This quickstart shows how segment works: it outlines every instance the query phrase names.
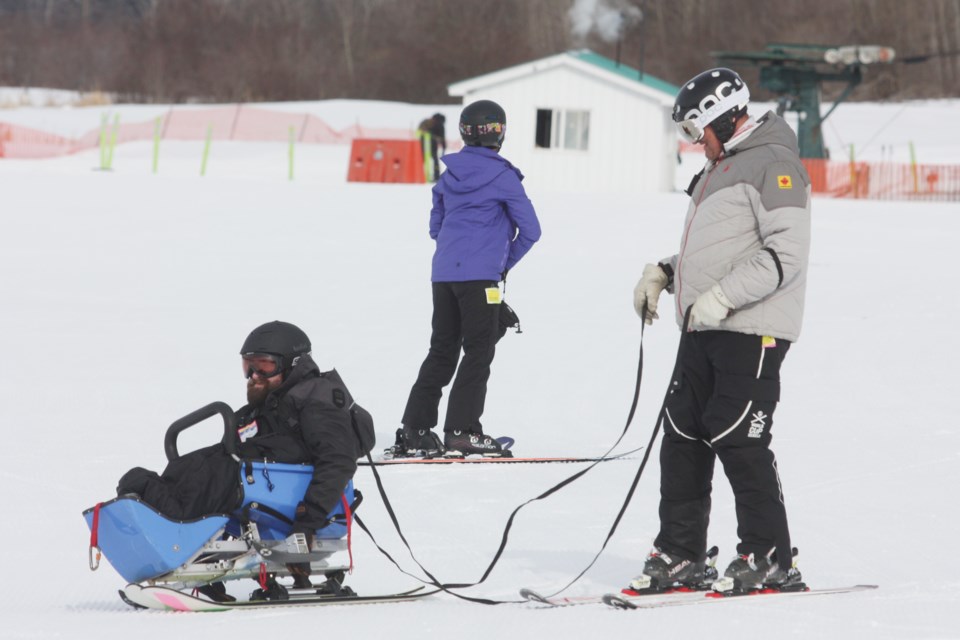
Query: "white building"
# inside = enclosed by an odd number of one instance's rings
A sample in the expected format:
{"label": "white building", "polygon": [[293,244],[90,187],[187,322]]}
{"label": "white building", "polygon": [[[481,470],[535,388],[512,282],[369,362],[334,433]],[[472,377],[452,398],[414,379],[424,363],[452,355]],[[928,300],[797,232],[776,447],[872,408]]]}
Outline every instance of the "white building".
{"label": "white building", "polygon": [[567,52],[448,85],[448,94],[463,98],[464,105],[480,99],[494,100],[505,109],[507,116],[506,137],[502,153],[525,174],[528,188],[546,187],[589,192],[616,191],[648,192],[673,190],[678,156],[678,137],[671,119],[673,101],[679,88],[665,82],[587,50]]}

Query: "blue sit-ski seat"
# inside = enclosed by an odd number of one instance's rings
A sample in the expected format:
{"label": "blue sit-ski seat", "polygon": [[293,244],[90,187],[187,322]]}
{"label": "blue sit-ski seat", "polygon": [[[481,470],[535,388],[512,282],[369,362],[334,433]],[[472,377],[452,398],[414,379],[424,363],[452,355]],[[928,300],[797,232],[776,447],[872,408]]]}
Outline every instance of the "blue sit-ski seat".
{"label": "blue sit-ski seat", "polygon": [[[238,536],[241,523],[247,518],[257,524],[260,537],[264,540],[285,539],[290,533],[297,505],[302,499],[313,476],[313,466],[305,464],[289,464],[260,461],[246,461],[241,465],[240,480],[244,496],[240,507],[227,527],[227,532]],[[331,524],[317,531],[315,537],[323,539],[338,539],[347,535],[347,517],[344,506],[353,506],[355,499],[353,481],[349,480],[340,502],[330,513]]]}
{"label": "blue sit-ski seat", "polygon": [[[297,505],[302,499],[313,474],[312,465],[245,461],[241,463],[240,478],[243,494],[242,505],[231,514],[212,514],[194,520],[182,521],[170,519],[136,497],[120,497],[84,511],[83,515],[92,533],[92,545],[100,549],[121,576],[129,582],[140,582],[166,574],[187,562],[210,540],[224,531],[239,538],[244,521],[256,523],[261,540],[281,540],[289,535]],[[355,495],[352,479],[347,486],[342,500],[331,513],[332,523],[316,532],[317,537],[323,539],[341,539],[348,533],[344,501],[350,506],[354,505]]]}
{"label": "blue sit-ski seat", "polygon": [[[99,504],[83,513],[91,532],[90,563],[92,570],[99,564],[99,555],[94,562],[94,550],[103,553],[121,576],[130,582],[139,582],[160,577],[191,561],[209,541],[220,538],[222,531],[239,538],[245,522],[255,523],[261,540],[282,540],[289,535],[298,503],[302,500],[313,474],[312,465],[275,463],[263,461],[240,460],[240,480],[243,496],[240,507],[229,514],[212,514],[190,521],[172,520],[136,497],[122,497]],[[215,415],[221,415],[224,428],[223,444],[228,454],[239,460],[236,416],[227,403],[213,402],[170,424],[164,439],[164,448],[169,461],[178,459],[177,438],[181,432]],[[358,502],[351,479],[346,486],[343,499],[332,511],[330,524],[316,532],[317,539],[336,540],[347,536],[350,510]]]}
{"label": "blue sit-ski seat", "polygon": [[186,562],[213,537],[225,527],[230,518],[223,514],[216,514],[189,521],[171,520],[137,498],[119,497],[82,512],[92,533],[91,545],[100,549],[119,574],[129,582],[138,582],[166,574]]}

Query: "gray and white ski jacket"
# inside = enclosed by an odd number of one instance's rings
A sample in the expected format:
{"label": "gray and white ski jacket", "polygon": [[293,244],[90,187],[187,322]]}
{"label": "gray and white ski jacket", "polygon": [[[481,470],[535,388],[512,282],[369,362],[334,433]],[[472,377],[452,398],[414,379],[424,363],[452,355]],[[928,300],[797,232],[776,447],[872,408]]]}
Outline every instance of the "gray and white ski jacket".
{"label": "gray and white ski jacket", "polygon": [[[796,135],[782,119],[771,111],[757,121],[749,121],[725,146],[725,154],[718,161],[709,163],[689,192],[691,196],[679,253],[660,262],[670,278],[668,291],[675,294],[677,321],[682,327],[685,310],[702,294],[718,283],[734,308],[718,329],[796,341],[801,331],[810,239],[810,179],[799,158]],[[706,327],[690,326],[691,330],[702,330]]]}

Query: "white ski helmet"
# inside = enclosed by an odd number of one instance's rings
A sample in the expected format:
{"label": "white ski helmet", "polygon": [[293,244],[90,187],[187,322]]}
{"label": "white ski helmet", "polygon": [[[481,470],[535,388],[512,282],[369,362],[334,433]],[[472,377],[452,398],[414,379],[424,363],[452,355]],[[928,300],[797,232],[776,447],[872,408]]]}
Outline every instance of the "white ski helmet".
{"label": "white ski helmet", "polygon": [[672,117],[684,138],[691,142],[701,142],[705,128],[710,124],[721,143],[725,143],[733,136],[736,119],[745,114],[750,98],[749,90],[739,74],[727,68],[715,68],[700,73],[683,85],[675,100]]}

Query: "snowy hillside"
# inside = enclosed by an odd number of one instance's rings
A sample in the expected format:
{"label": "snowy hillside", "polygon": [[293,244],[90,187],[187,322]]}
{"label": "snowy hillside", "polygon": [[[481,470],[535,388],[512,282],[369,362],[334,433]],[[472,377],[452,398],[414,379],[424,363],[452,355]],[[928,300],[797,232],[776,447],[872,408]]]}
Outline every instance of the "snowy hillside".
{"label": "snowy hillside", "polygon": [[[201,143],[164,143],[159,175],[151,175],[149,143],[119,146],[112,173],[96,171],[98,152],[41,161],[0,160],[3,207],[0,241],[0,336],[7,361],[0,386],[8,460],[3,466],[5,578],[0,584],[0,638],[165,638],[308,635],[402,640],[429,637],[675,637],[958,638],[955,611],[960,594],[955,491],[960,485],[960,443],[955,410],[958,299],[955,285],[959,205],[816,199],[805,331],[785,362],[774,440],[801,570],[811,587],[879,583],[877,592],[792,600],[744,599],[707,607],[620,612],[596,605],[546,611],[518,603],[485,608],[443,594],[413,603],[201,615],[136,612],[122,604],[115,593],[124,583],[106,562],[95,574],[86,567],[89,533],[79,513],[113,494],[119,476],[131,466],[163,468],[163,432],[173,420],[215,399],[241,405],[244,386],[236,354],[250,329],[273,318],[297,323],[311,336],[320,367],[336,369],[377,422],[378,447],[390,445],[408,392],[428,345],[430,314],[429,186],[346,184],[346,148],[331,146],[298,147],[296,180],[286,180],[285,145],[226,143],[214,146],[206,178],[198,177]],[[601,454],[622,430],[632,397],[640,334],[631,292],[644,264],[677,251],[686,197],[670,193],[634,199],[530,191],[544,228],[543,239],[511,274],[505,299],[519,312],[524,332],[500,342],[483,423],[489,433],[514,436],[523,455]],[[564,466],[386,468],[380,472],[417,558],[445,582],[478,580],[496,549],[509,511],[582,467]],[[520,512],[498,569],[471,596],[515,600],[519,586],[554,591],[578,574],[600,547],[636,471],[638,458],[604,464],[561,492]],[[599,561],[566,595],[617,590],[639,571],[657,529],[658,466],[655,453],[622,524]],[[874,146],[909,140],[937,147],[938,163],[960,159],[959,134],[928,127],[956,102],[925,105],[854,105],[837,110],[835,127],[864,142],[880,130]],[[646,445],[674,359],[679,331],[670,317],[647,329],[641,407],[621,450]],[[359,593],[377,593],[414,586],[356,531],[352,585]],[[379,540],[412,573],[415,568],[392,529],[367,468],[355,478],[367,498],[360,512]],[[731,494],[718,467],[710,536],[725,564],[734,554],[736,531]],[[16,110],[0,114],[30,125],[32,116]],[[213,424],[188,446],[217,438]],[[391,105],[381,104],[383,121],[392,124]]]}

